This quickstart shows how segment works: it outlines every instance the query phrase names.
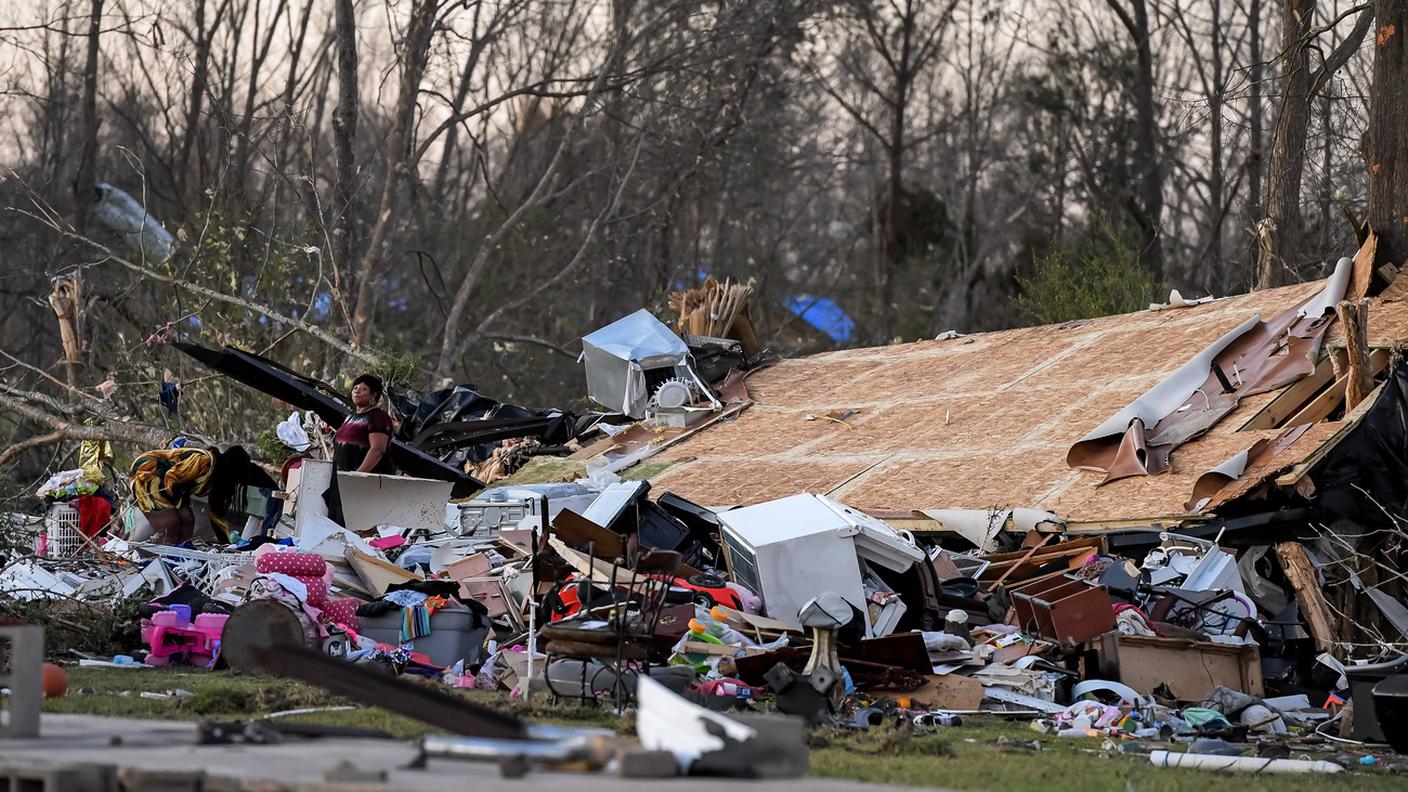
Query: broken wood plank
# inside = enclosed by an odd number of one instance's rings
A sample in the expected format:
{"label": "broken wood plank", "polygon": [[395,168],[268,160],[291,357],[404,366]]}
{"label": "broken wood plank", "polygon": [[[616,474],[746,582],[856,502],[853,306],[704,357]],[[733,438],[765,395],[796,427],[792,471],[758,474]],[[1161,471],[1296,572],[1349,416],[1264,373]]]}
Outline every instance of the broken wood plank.
{"label": "broken wood plank", "polygon": [[[1345,397],[1352,370],[1336,380],[1332,385],[1311,401],[1299,412],[1286,421],[1284,425],[1291,426],[1322,421],[1329,416]],[[1370,377],[1379,372],[1387,365],[1389,354],[1383,350],[1376,350],[1368,356],[1367,369],[1371,372]],[[1346,412],[1353,407],[1346,406]]]}
{"label": "broken wood plank", "polygon": [[1299,603],[1301,613],[1319,652],[1330,652],[1334,646],[1334,628],[1335,620],[1321,591],[1316,572],[1303,545],[1298,542],[1283,542],[1275,546],[1276,554]]}
{"label": "broken wood plank", "polygon": [[1317,423],[1328,417],[1343,400],[1348,382],[1348,372],[1338,378],[1330,386],[1320,393],[1286,421],[1286,425],[1291,426],[1312,423]]}
{"label": "broken wood plank", "polygon": [[1032,558],[1053,536],[1048,534],[1042,538],[1040,542],[1030,547],[1024,555],[1004,571],[996,580],[991,583],[989,587],[992,588],[1002,584],[1015,570]]}
{"label": "broken wood plank", "polygon": [[1347,285],[1345,292],[1345,299],[1357,301],[1368,296],[1371,286],[1374,269],[1374,262],[1377,252],[1377,236],[1371,231],[1366,238],[1354,257],[1350,281]]}
{"label": "broken wood plank", "polygon": [[[1340,422],[1341,426],[1334,434],[1289,471],[1276,478],[1277,486],[1293,486],[1356,428],[1383,390],[1385,383],[1380,383],[1364,400],[1353,409],[1347,412]],[[1376,349],[1375,356],[1381,353]],[[1387,352],[1383,358],[1387,361]]]}
{"label": "broken wood plank", "polygon": [[1354,303],[1346,300],[1337,304],[1336,311],[1341,323],[1346,346],[1347,360],[1345,400],[1346,409],[1351,409],[1363,400],[1372,387],[1367,336],[1368,308],[1369,302],[1367,298]]}
{"label": "broken wood plank", "polygon": [[1239,431],[1273,429],[1284,425],[1285,420],[1297,412],[1317,393],[1336,378],[1332,355],[1326,355],[1312,372],[1289,386],[1241,426]]}

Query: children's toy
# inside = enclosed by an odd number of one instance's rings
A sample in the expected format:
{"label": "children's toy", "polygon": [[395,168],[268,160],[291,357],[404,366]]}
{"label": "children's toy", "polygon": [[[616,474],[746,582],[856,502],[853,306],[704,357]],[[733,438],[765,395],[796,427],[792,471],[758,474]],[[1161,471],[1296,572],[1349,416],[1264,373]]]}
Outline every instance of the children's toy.
{"label": "children's toy", "polygon": [[172,605],[142,621],[142,638],[149,648],[147,664],[160,666],[175,663],[182,663],[210,668],[220,651],[221,636],[228,614],[197,614],[193,623],[190,617],[190,607],[185,605]]}

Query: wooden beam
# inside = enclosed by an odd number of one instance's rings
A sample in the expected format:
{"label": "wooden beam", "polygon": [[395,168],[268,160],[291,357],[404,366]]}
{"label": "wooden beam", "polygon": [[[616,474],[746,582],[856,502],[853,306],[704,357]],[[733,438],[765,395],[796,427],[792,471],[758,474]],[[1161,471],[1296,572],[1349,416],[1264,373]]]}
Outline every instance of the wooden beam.
{"label": "wooden beam", "polygon": [[1286,542],[1276,545],[1276,554],[1296,596],[1301,612],[1318,651],[1329,652],[1334,648],[1335,620],[1321,591],[1316,572],[1303,545],[1298,542]]}
{"label": "wooden beam", "polygon": [[1299,411],[1285,421],[1285,425],[1292,426],[1323,421],[1343,400],[1348,380],[1348,374],[1338,378],[1329,387],[1322,391]]}
{"label": "wooden beam", "polygon": [[1300,410],[1306,402],[1335,379],[1332,355],[1326,355],[1311,373],[1290,385],[1240,427],[1239,431],[1271,429],[1284,425],[1285,420]]}
{"label": "wooden beam", "polygon": [[1356,428],[1383,389],[1383,383],[1380,383],[1368,397],[1347,414],[1341,422],[1342,426],[1339,430],[1287,473],[1281,475],[1276,480],[1277,486],[1293,486],[1316,464]]}
{"label": "wooden beam", "polygon": [[[1352,366],[1347,372],[1297,413],[1285,422],[1284,426],[1294,426],[1307,423],[1317,423],[1329,416],[1345,397],[1347,388],[1354,370]],[[1368,369],[1371,384],[1373,376],[1383,369],[1388,364],[1389,354],[1383,350],[1374,350],[1361,365],[1361,371]],[[1358,402],[1352,406],[1347,405],[1346,412],[1357,406]]]}

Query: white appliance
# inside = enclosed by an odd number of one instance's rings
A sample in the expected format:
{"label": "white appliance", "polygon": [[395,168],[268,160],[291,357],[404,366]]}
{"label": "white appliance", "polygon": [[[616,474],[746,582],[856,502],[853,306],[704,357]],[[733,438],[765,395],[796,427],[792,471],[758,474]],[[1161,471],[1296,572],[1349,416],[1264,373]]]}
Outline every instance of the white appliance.
{"label": "white appliance", "polygon": [[762,597],[767,615],[799,629],[798,611],[805,602],[830,590],[840,595],[862,615],[867,638],[885,634],[870,622],[865,595],[861,560],[902,573],[926,555],[910,540],[881,521],[824,496],[801,494],[790,497],[718,513],[731,568],[736,581]]}
{"label": "white appliance", "polygon": [[645,309],[641,309],[582,338],[583,352],[589,399],[636,419],[645,419],[652,391],[665,379],[680,378],[689,381],[693,378],[688,365],[689,349],[683,340]]}
{"label": "white appliance", "polygon": [[[580,513],[598,499],[598,492],[578,482],[564,483],[532,484],[496,487],[479,493],[474,499],[458,505],[460,536],[484,539],[493,537],[499,530],[510,530],[536,527],[541,521],[542,502],[545,497],[548,503],[548,520],[553,519],[564,507]],[[535,518],[528,526],[522,524],[530,518]]]}

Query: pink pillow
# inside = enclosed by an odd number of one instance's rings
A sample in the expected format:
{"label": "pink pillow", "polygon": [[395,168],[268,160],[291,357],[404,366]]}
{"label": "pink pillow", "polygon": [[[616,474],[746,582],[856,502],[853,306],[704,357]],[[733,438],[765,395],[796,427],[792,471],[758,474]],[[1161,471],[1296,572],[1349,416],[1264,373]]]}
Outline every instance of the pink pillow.
{"label": "pink pillow", "polygon": [[321,577],[292,576],[306,586],[308,594],[306,600],[307,604],[315,608],[323,608],[327,602],[328,588]]}
{"label": "pink pillow", "polygon": [[326,563],[320,554],[295,552],[275,552],[257,556],[257,572],[264,573],[279,573],[299,577],[322,578],[327,568]]}
{"label": "pink pillow", "polygon": [[355,632],[360,632],[360,620],[355,610],[364,602],[352,597],[338,597],[328,601],[323,613],[325,622],[331,624],[341,624]]}

